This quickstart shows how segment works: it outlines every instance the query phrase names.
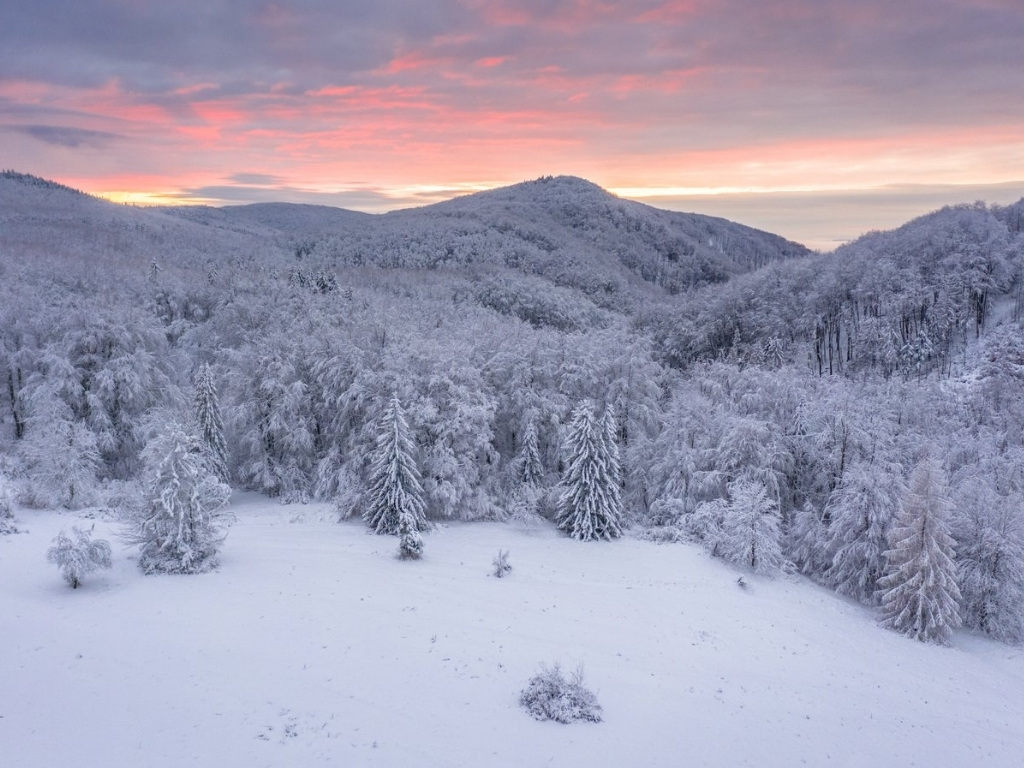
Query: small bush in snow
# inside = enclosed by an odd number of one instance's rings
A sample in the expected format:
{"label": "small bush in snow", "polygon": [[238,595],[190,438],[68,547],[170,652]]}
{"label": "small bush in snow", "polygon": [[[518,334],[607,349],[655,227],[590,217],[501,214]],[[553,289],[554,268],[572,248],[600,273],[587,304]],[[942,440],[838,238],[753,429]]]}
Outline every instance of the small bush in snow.
{"label": "small bush in snow", "polygon": [[492,562],[492,575],[498,578],[502,578],[512,570],[512,566],[508,561],[509,551],[500,549]]}
{"label": "small bush in snow", "polygon": [[0,535],[18,533],[18,528],[14,525],[13,505],[9,493],[6,488],[0,487]]}
{"label": "small bush in snow", "polygon": [[558,663],[549,668],[543,665],[540,670],[529,682],[526,688],[520,694],[519,702],[537,720],[552,720],[562,723],[570,723],[577,720],[587,720],[593,722],[601,722],[602,707],[597,703],[596,696],[584,686],[584,676],[582,666],[578,667],[569,678],[565,677]]}
{"label": "small bush in snow", "polygon": [[72,527],[73,540],[63,530],[54,538],[52,546],[46,551],[47,560],[58,566],[65,581],[73,588],[77,588],[86,574],[99,568],[112,568],[112,554],[111,545],[105,540],[91,540],[92,529],[85,531]]}

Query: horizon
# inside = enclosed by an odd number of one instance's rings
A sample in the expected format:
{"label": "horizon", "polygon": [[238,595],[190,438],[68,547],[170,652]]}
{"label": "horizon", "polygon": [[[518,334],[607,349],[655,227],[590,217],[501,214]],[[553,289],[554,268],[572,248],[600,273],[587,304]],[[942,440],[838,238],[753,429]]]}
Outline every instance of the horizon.
{"label": "horizon", "polygon": [[373,5],[310,2],[287,8],[259,2],[213,3],[199,13],[166,5],[43,0],[9,13],[0,33],[0,167],[19,168],[119,203],[229,205],[271,201],[319,204],[373,213],[428,204],[545,175],[581,176],[624,198],[666,209],[720,216],[827,251],[870,230],[889,229],[944,205],[975,202],[1006,204],[1024,197],[1024,102],[1015,91],[1024,32],[1024,8],[1009,0],[948,0],[923,19],[916,11],[875,0],[852,7],[801,0],[779,0],[752,8],[732,0],[712,4],[691,0],[611,4],[582,0],[547,3],[468,0],[425,5],[398,0]]}

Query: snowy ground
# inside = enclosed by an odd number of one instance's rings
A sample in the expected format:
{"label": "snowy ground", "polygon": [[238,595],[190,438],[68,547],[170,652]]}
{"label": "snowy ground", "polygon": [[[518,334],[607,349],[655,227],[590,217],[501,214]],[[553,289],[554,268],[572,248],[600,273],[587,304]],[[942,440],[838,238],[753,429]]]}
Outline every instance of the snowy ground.
{"label": "snowy ground", "polygon": [[[142,576],[111,522],[97,521],[96,532],[115,544],[115,569],[91,575],[77,592],[69,589],[43,555],[55,532],[78,521],[75,514],[21,512],[23,534],[0,537],[0,764],[6,767],[109,766],[252,768],[259,766],[665,766],[1020,766],[1024,760],[1024,651],[960,634],[951,649],[924,646],[877,628],[872,613],[799,579],[762,580],[746,575],[747,589],[736,586],[737,572],[686,546],[642,542],[577,544],[544,527],[530,531],[498,524],[452,525],[427,535],[425,561],[394,560],[395,539],[368,535],[357,522],[334,524],[322,506],[281,506],[256,496],[240,495],[219,572],[197,576]],[[517,704],[518,693],[543,661],[581,664],[604,709],[605,722],[563,725],[533,721]],[[513,573],[502,581],[487,575],[499,546],[510,550]]]}

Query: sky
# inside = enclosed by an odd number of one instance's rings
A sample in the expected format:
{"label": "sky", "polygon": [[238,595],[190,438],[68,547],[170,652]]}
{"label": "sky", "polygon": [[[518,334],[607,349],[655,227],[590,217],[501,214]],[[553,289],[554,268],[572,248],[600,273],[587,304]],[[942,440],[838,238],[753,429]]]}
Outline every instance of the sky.
{"label": "sky", "polygon": [[0,167],[43,176],[116,201],[220,205],[274,200],[325,204],[374,212],[418,205],[545,175],[569,174],[587,178],[617,194],[666,208],[718,215],[779,233],[825,251],[870,229],[889,228],[945,204],[983,200],[1007,204],[1024,196],[1024,2],[1018,0],[644,0],[605,3],[598,0],[305,0],[279,3],[245,0],[0,0]]}

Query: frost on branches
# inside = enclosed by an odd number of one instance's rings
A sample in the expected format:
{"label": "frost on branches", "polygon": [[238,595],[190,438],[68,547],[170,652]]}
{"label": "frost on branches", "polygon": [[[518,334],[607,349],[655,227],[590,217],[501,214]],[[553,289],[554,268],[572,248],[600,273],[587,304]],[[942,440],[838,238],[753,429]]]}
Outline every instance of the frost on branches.
{"label": "frost on branches", "polygon": [[959,606],[961,596],[957,583],[957,566],[954,560],[955,542],[947,530],[951,505],[941,464],[933,458],[925,458],[913,470],[901,512],[889,536],[890,548],[886,553],[887,573],[878,583],[882,593],[882,626],[921,641],[945,644],[953,630],[960,625]]}
{"label": "frost on branches", "polygon": [[617,446],[608,427],[614,420],[609,411],[602,423],[597,420],[591,403],[585,400],[573,413],[565,445],[566,471],[561,483],[562,488],[557,507],[557,526],[576,540],[612,539],[621,536],[622,505],[620,495],[620,470]]}
{"label": "frost on branches", "polygon": [[400,554],[404,557],[416,557],[423,551],[419,532],[427,528],[424,509],[423,490],[414,456],[414,446],[402,407],[397,397],[392,397],[381,418],[377,441],[371,457],[368,503],[363,515],[366,522],[379,534],[402,535]]}
{"label": "frost on branches", "polygon": [[227,483],[228,475],[227,449],[224,432],[224,425],[217,391],[210,366],[204,363],[197,372],[195,382],[194,409],[201,439],[208,452],[211,466],[219,479]]}
{"label": "frost on branches", "polygon": [[62,530],[55,538],[46,555],[48,561],[58,566],[64,579],[72,588],[77,589],[86,574],[100,568],[112,568],[112,546],[106,540],[91,540],[92,529],[84,531],[73,526],[71,538]]}
{"label": "frost on branches", "polygon": [[[712,529],[704,543],[715,554],[730,562],[750,567],[756,573],[770,574],[778,572],[785,562],[780,545],[780,517],[777,503],[768,494],[763,484],[759,481],[737,480],[728,486],[729,501],[724,503],[719,501],[717,506],[719,518],[717,530]],[[711,503],[703,506],[715,506],[715,501]]]}
{"label": "frost on branches", "polygon": [[129,519],[126,539],[141,546],[139,564],[146,573],[194,573],[208,571],[216,565],[216,556],[226,533],[223,526],[231,517],[223,513],[232,491],[219,480],[199,440],[185,433],[180,425],[172,424],[146,448],[145,455],[149,473],[146,505]]}

